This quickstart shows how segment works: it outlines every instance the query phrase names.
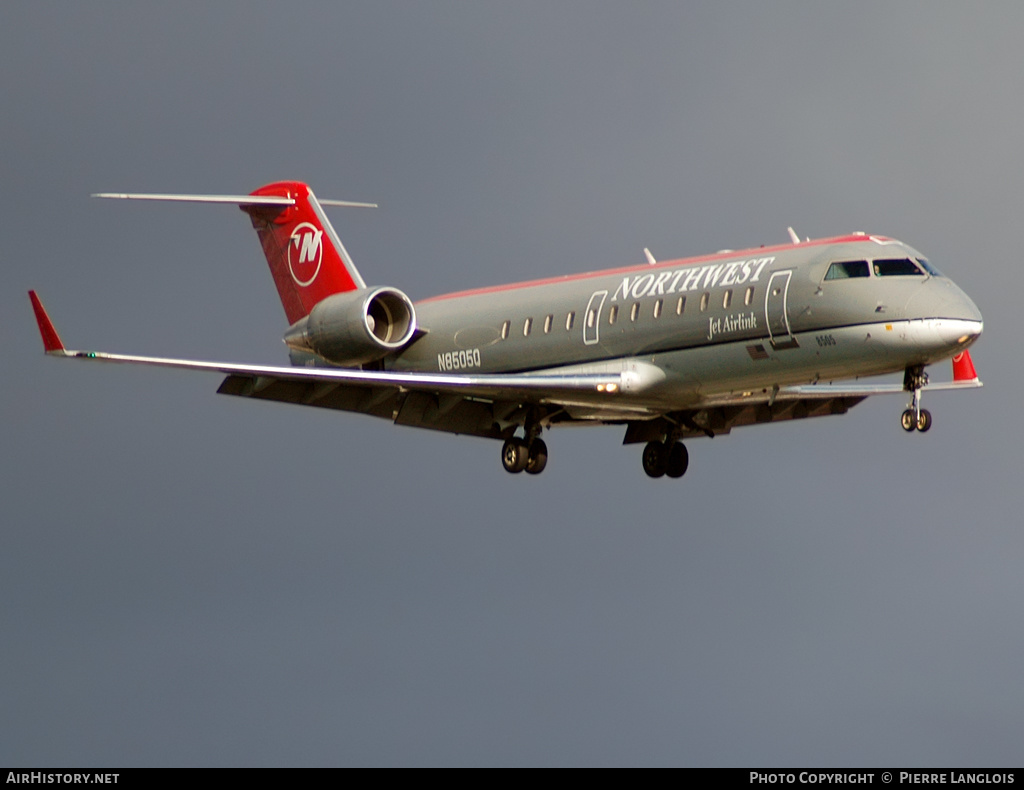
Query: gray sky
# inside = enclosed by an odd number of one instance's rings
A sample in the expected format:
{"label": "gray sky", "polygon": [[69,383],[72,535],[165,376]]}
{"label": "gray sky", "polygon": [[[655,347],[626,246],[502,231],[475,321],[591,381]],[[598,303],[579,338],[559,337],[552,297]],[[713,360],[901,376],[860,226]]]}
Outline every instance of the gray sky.
{"label": "gray sky", "polygon": [[[0,336],[9,355],[0,400],[0,667],[0,763],[41,766],[562,764],[1020,766],[1024,733],[1021,419],[1019,248],[1024,8],[1015,3],[928,3],[413,2],[153,4],[9,2],[0,6],[0,210],[5,241],[0,269]],[[334,210],[331,218],[365,278],[420,298],[450,290],[641,262],[644,245],[664,258],[785,241],[787,224],[812,237],[859,230],[896,236],[923,251],[978,302],[987,330],[973,352],[985,389],[926,398],[936,424],[926,436],[900,431],[901,398],[875,399],[841,418],[738,430],[728,437],[690,442],[691,469],[680,483],[650,482],[617,428],[551,431],[549,469],[538,479],[502,471],[498,443],[405,429],[372,418],[217,397],[218,376],[59,362],[44,357],[25,291],[38,289],[67,343],[81,348],[267,363],[285,362],[282,310],[249,222],[234,208],[90,201],[93,191],[244,192],[281,177],[308,180],[321,197],[381,202],[378,211]]]}

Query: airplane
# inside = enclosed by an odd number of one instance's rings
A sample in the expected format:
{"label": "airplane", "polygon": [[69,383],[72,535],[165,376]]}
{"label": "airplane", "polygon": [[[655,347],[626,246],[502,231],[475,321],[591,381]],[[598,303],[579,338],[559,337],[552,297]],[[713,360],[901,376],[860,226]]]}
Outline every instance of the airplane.
{"label": "airplane", "polygon": [[[372,204],[317,199],[307,183],[285,181],[266,185],[247,195],[97,194],[102,198],[236,204],[250,218],[273,276],[289,326],[283,337],[292,365],[278,367],[67,350],[35,291],[29,293],[46,353],[60,357],[224,373],[218,393],[368,414],[404,425],[500,440],[502,465],[509,473],[544,471],[549,455],[542,431],[565,425],[624,425],[624,444],[643,444],[642,468],[649,477],[682,478],[690,462],[684,439],[725,435],[737,427],[844,413],[871,395],[902,392],[910,398],[900,420],[906,432],[925,432],[932,426],[932,414],[921,406],[923,391],[981,387],[968,349],[983,332],[983,317],[971,299],[916,250],[895,239],[863,233],[804,241],[789,227],[790,243],[660,262],[646,248],[644,264],[445,294],[415,302],[394,286],[367,286],[325,214],[324,206],[367,206]],[[953,359],[953,381],[930,383],[926,365]],[[864,378],[901,372],[904,383],[869,383]]]}

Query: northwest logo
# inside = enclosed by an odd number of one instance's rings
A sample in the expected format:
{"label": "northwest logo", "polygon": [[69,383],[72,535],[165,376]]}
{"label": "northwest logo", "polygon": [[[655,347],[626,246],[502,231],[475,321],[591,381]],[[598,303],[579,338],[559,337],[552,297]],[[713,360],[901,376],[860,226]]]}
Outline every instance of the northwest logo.
{"label": "northwest logo", "polygon": [[322,240],[323,230],[319,229],[307,222],[301,222],[294,228],[289,239],[288,250],[288,262],[291,275],[297,284],[304,287],[310,285],[316,278],[321,267],[323,250]]}

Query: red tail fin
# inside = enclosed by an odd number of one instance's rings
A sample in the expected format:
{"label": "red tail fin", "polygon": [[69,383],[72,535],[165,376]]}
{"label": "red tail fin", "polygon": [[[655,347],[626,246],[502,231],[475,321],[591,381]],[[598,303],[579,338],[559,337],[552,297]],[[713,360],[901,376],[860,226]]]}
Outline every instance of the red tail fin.
{"label": "red tail fin", "polygon": [[978,379],[977,374],[968,350],[966,350],[953,357],[953,375],[954,381],[973,381]]}
{"label": "red tail fin", "polygon": [[308,185],[300,182],[280,182],[264,186],[250,193],[255,196],[287,197],[295,201],[293,205],[285,206],[242,204],[241,208],[249,215],[258,234],[290,325],[306,316],[318,302],[333,294],[365,288],[365,284]]}

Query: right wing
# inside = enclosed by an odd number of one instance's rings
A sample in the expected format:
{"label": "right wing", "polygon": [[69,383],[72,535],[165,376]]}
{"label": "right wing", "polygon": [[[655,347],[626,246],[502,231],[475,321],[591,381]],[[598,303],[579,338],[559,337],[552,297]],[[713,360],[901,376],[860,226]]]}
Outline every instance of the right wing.
{"label": "right wing", "polygon": [[607,372],[491,374],[470,375],[439,373],[361,370],[340,368],[269,366],[131,355],[66,349],[35,291],[29,293],[47,355],[103,362],[226,373],[218,393],[359,412],[390,419],[397,423],[495,438],[506,436],[521,422],[522,411],[532,406],[546,406],[549,413],[562,411],[566,420],[572,410],[597,413],[605,412],[642,419],[657,414],[643,406],[623,402],[620,396],[636,394],[662,378],[660,370],[640,363]]}

